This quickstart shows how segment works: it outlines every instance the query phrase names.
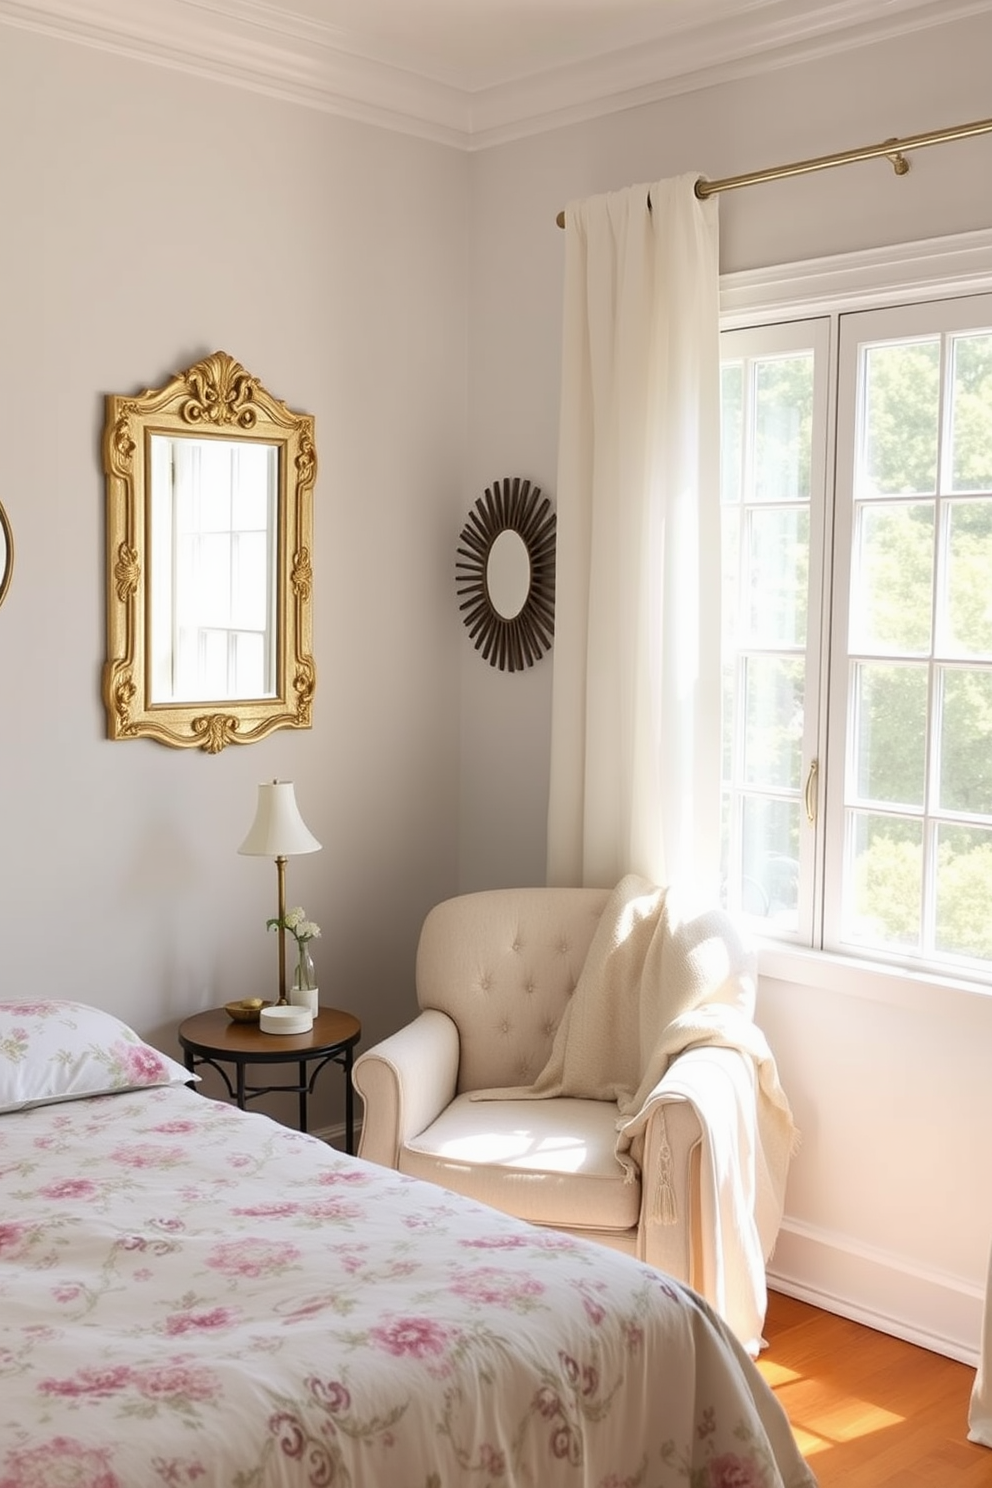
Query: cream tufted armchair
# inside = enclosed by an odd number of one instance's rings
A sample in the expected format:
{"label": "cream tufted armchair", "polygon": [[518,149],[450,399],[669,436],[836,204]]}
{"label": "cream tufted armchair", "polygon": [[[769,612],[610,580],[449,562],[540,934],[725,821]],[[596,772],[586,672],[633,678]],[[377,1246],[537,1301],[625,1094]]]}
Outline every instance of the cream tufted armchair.
{"label": "cream tufted armchair", "polygon": [[[750,1063],[734,1048],[690,1048],[673,1061],[660,1084],[661,1096],[638,1151],[638,1178],[628,1182],[615,1154],[617,1106],[610,1101],[564,1098],[533,1100],[471,1100],[470,1091],[531,1084],[546,1065],[555,1034],[609,896],[607,889],[495,889],[449,899],[431,910],[422,929],[415,966],[419,1017],[357,1059],[352,1077],[365,1108],[358,1156],[462,1193],[536,1224],[592,1239],[645,1261],[709,1294],[700,1225],[713,1222],[700,1186],[701,1127],[695,1102],[713,1098],[714,1078],[737,1082],[755,1079]],[[780,1216],[767,1216],[760,1239],[764,1256],[769,1255]],[[661,1217],[656,1202],[661,1175],[675,1201]]]}

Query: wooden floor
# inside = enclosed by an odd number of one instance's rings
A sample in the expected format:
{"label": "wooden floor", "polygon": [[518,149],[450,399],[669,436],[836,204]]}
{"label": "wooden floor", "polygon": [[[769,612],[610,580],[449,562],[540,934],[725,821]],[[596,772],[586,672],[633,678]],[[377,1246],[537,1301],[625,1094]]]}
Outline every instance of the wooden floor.
{"label": "wooden floor", "polygon": [[975,1374],[969,1367],[776,1293],[770,1293],[765,1335],[770,1347],[761,1354],[758,1366],[789,1417],[797,1442],[823,1488],[992,1488],[992,1450],[967,1441],[967,1412]]}

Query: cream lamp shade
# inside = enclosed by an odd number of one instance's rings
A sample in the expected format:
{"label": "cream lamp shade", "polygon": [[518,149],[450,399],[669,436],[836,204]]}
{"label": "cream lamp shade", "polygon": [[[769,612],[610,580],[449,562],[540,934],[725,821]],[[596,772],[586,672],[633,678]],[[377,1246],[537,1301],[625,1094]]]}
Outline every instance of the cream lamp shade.
{"label": "cream lamp shade", "polygon": [[293,782],[277,781],[259,784],[256,815],[247,835],[238,850],[239,854],[272,857],[276,861],[278,897],[277,921],[278,939],[279,1005],[286,1004],[285,947],[285,866],[287,857],[321,850],[321,844],[306,827],[298,809]]}
{"label": "cream lamp shade", "polygon": [[237,851],[241,854],[265,856],[277,858],[313,852],[321,849],[321,843],[312,835],[302,819],[296,802],[294,783],[285,781],[259,784],[256,814],[248,834]]}

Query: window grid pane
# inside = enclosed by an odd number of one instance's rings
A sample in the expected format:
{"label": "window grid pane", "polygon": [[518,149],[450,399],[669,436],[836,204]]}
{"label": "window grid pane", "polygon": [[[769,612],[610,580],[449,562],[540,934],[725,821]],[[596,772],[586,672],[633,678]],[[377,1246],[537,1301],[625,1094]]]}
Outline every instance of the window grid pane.
{"label": "window grid pane", "polygon": [[900,665],[860,662],[853,667],[854,764],[855,798],[859,802],[922,810],[925,804],[927,744],[926,719],[929,672],[925,665]]}
{"label": "window grid pane", "polygon": [[769,508],[750,509],[747,520],[748,549],[745,557],[748,586],[748,642],[754,645],[805,647],[807,631],[809,528],[809,506],[781,505]]}
{"label": "window grid pane", "polygon": [[849,937],[856,944],[917,953],[921,947],[923,879],[923,822],[906,817],[854,811],[848,813],[848,870],[845,876],[845,898]]}
{"label": "window grid pane", "polygon": [[950,486],[954,492],[992,491],[992,331],[952,338],[953,392],[950,446],[952,472]]}
{"label": "window grid pane", "polygon": [[850,631],[852,648],[864,652],[929,655],[931,639],[931,617],[934,574],[934,503],[899,503],[861,500],[856,506]]}
{"label": "window grid pane", "polygon": [[939,953],[986,963],[992,962],[992,830],[954,826],[940,826],[937,830],[936,920],[935,949]]}
{"label": "window grid pane", "polygon": [[861,404],[862,410],[858,489],[859,496],[880,495],[933,494],[937,484],[941,342],[938,336],[919,341],[898,341],[863,347]]}
{"label": "window grid pane", "polygon": [[804,665],[802,659],[771,656],[744,657],[744,677],[745,721],[743,775],[747,785],[798,793],[801,785],[801,758],[804,698]]}

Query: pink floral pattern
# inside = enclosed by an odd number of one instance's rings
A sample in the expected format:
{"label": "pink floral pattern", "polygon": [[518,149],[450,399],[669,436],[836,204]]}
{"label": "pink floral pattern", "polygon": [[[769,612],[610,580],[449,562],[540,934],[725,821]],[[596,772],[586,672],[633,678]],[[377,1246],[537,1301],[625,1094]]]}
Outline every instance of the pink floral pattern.
{"label": "pink floral pattern", "polygon": [[372,1328],[369,1335],[372,1341],[395,1357],[407,1356],[419,1359],[440,1357],[448,1350],[451,1334],[449,1330],[422,1316],[407,1316]]}
{"label": "pink floral pattern", "polygon": [[255,1114],[242,1114],[177,1085],[102,1096],[65,1108],[49,1105],[0,1116],[0,1165],[10,1194],[0,1227],[0,1488],[317,1488],[321,1485],[473,1484],[480,1488],[580,1488],[816,1488],[777,1403],[723,1324],[690,1292],[646,1267],[604,1249],[529,1227],[456,1196],[351,1158]]}
{"label": "pink floral pattern", "polygon": [[88,1447],[73,1438],[55,1435],[42,1445],[21,1450],[15,1449],[8,1454],[5,1474],[0,1479],[0,1488],[125,1488],[109,1466],[112,1447]]}
{"label": "pink floral pattern", "polygon": [[131,1028],[111,1014],[82,1003],[53,999],[34,1002],[0,1002],[0,1113],[27,1108],[31,1105],[69,1100],[115,1091],[199,1080],[172,1059],[145,1043]]}

